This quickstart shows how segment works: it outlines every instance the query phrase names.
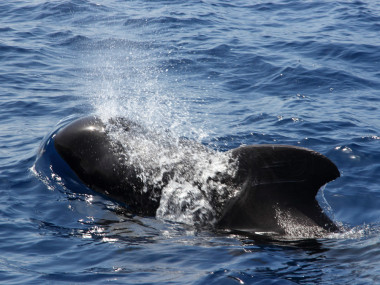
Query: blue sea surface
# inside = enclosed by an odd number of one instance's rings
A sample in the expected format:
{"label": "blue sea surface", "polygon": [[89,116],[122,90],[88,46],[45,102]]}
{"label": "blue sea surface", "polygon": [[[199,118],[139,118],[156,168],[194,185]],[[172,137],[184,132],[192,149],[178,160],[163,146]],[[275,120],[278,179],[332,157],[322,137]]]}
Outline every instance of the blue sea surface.
{"label": "blue sea surface", "polygon": [[[205,0],[201,1],[85,0],[26,1],[19,0],[0,2],[0,282],[4,284],[77,284],[87,282],[105,284],[380,284],[380,3],[376,1],[300,1],[296,0],[252,1]],[[66,183],[52,170],[48,176],[36,170],[36,161],[42,156],[41,149],[56,129],[73,120],[90,114],[128,117],[158,128],[169,129],[180,137],[189,137],[219,151],[226,151],[244,144],[285,144],[311,148],[329,157],[339,168],[342,177],[326,185],[318,195],[319,203],[345,231],[325,238],[276,241],[261,240],[248,235],[224,234],[208,230],[198,230],[183,224],[127,214],[115,203],[90,191],[76,191],[84,187],[76,182]]]}

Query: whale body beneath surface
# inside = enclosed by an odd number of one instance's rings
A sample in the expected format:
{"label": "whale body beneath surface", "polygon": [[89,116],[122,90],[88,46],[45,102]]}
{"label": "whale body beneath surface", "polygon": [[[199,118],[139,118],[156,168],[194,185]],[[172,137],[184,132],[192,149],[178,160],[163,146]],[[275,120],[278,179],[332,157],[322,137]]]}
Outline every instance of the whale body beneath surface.
{"label": "whale body beneath surface", "polygon": [[[233,190],[235,194],[221,198],[213,189],[206,189],[195,182],[193,186],[198,188],[209,199],[209,203],[216,209],[214,226],[218,228],[256,232],[269,232],[284,234],[289,230],[289,224],[296,225],[298,230],[313,229],[317,232],[338,232],[339,228],[323,211],[315,197],[320,187],[340,176],[338,169],[328,158],[317,152],[304,148],[292,146],[270,144],[264,145],[241,146],[228,152],[230,163],[236,166],[233,174],[219,173],[207,179],[211,186],[216,180],[218,185]],[[131,149],[124,146],[122,142],[113,139],[109,126],[123,131],[125,141],[136,132],[145,132],[145,129],[126,119],[112,119],[105,123],[98,117],[92,116],[79,119],[63,127],[53,137],[55,149],[83,183],[91,189],[124,204],[131,212],[140,215],[155,216],[163,194],[162,190],[174,179],[174,170],[162,171],[159,183],[146,184],[142,177],[149,175],[140,166],[133,163]],[[204,193],[209,190],[213,194]],[[200,144],[200,148],[207,148]]]}

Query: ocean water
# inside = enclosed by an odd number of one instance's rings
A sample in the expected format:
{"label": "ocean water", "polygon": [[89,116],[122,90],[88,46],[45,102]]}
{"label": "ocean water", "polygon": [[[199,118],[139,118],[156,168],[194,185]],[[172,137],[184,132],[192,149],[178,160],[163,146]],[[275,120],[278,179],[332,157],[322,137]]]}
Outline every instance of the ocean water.
{"label": "ocean water", "polygon": [[[0,5],[0,282],[6,284],[75,284],[88,282],[103,284],[380,284],[380,3],[376,1],[167,1],[118,0],[100,1],[39,1],[2,1]],[[314,149],[329,157],[340,169],[341,177],[325,186],[318,194],[318,200],[327,213],[344,229],[342,233],[320,238],[300,238],[289,240],[268,240],[249,235],[203,230],[176,221],[128,214],[117,204],[87,189],[77,181],[68,181],[58,175],[50,165],[38,166],[39,159],[45,155],[41,150],[56,130],[74,119],[94,114],[101,117],[125,116],[156,130],[166,130],[175,138],[191,138],[220,153],[242,145],[269,143],[294,145]]]}

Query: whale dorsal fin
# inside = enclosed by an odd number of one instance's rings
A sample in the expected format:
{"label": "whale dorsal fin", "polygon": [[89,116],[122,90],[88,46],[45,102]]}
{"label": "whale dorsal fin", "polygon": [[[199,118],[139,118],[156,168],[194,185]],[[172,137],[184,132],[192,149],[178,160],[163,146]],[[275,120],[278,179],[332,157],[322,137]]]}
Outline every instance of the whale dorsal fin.
{"label": "whale dorsal fin", "polygon": [[238,161],[238,170],[233,184],[241,188],[240,194],[226,206],[225,211],[218,225],[239,229],[254,229],[273,230],[279,232],[284,232],[281,223],[278,219],[278,212],[284,213],[298,222],[303,222],[307,225],[315,225],[329,231],[336,231],[337,227],[323,212],[315,198],[320,187],[340,176],[338,169],[328,158],[317,152],[299,147],[280,145],[255,145],[241,147],[233,150],[232,154]]}

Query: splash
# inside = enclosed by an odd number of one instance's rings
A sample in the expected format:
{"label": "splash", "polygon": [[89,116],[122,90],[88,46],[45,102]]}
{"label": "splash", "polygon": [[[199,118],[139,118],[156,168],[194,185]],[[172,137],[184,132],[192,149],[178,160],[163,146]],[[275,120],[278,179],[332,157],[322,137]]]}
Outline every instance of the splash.
{"label": "splash", "polygon": [[148,192],[161,201],[156,213],[157,218],[193,225],[212,225],[220,215],[226,202],[237,194],[237,187],[231,187],[228,183],[235,174],[236,166],[234,161],[229,153],[222,153],[208,148],[198,142],[173,136],[169,133],[151,130],[121,118],[108,121],[107,131],[113,142],[117,145],[122,146],[124,155],[123,163],[133,166],[137,171],[137,176],[144,186],[142,192]]}
{"label": "splash", "polygon": [[[160,63],[149,44],[144,46],[124,42],[122,50],[117,47],[113,47],[94,57],[88,76],[91,82],[89,86],[94,95],[90,99],[96,114],[104,122],[108,122],[107,131],[115,144],[122,146],[125,156],[124,162],[132,165],[139,170],[138,177],[143,183],[145,193],[149,189],[161,189],[160,207],[157,209],[156,218],[189,224],[212,224],[220,213],[225,201],[235,195],[236,189],[227,186],[225,182],[234,172],[235,167],[229,153],[221,153],[205,147],[200,143],[207,137],[209,132],[205,130],[202,121],[197,118],[198,124],[194,126],[187,102],[192,96],[186,88],[180,86],[177,79],[168,74],[168,70],[160,68]],[[123,119],[130,122],[128,132],[123,127]]]}
{"label": "splash", "polygon": [[193,92],[184,86],[184,79],[179,79],[176,74],[171,74],[164,63],[168,56],[162,52],[157,53],[154,43],[140,43],[124,41],[117,42],[113,45],[108,46],[104,49],[95,50],[93,54],[84,59],[87,70],[87,85],[90,102],[96,114],[104,121],[116,117],[124,117],[154,130],[165,130],[172,133],[174,137],[182,136],[200,141],[208,137],[208,131],[204,129],[204,122],[200,121],[194,126],[194,118],[189,110],[189,102],[194,96]]}
{"label": "splash", "polygon": [[341,224],[339,225],[342,231],[339,233],[332,233],[327,237],[334,239],[360,239],[365,238],[378,237],[380,234],[380,223],[373,223],[369,224],[364,224],[353,227],[348,226],[350,225],[345,225]]}
{"label": "splash", "polygon": [[317,238],[326,237],[329,233],[329,232],[313,223],[306,220],[300,219],[289,213],[291,212],[280,210],[279,208],[275,208],[277,222],[284,231],[283,239],[287,239],[302,238],[302,239],[309,238]]}

